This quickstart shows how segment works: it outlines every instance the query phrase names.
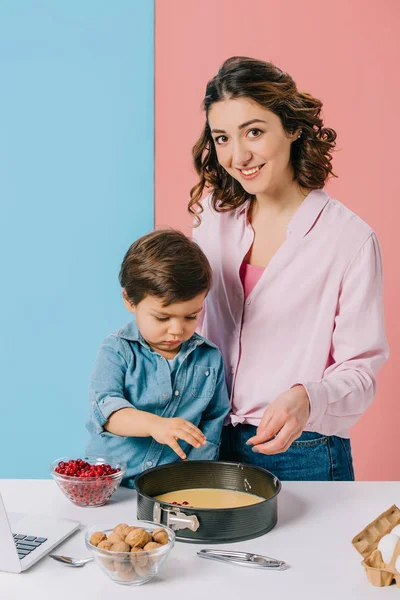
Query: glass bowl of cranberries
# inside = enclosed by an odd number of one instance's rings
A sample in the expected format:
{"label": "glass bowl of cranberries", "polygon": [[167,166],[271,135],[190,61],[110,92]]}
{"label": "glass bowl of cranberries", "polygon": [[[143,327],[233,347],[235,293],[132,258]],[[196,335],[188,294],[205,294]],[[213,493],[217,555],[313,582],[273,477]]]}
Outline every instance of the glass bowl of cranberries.
{"label": "glass bowl of cranberries", "polygon": [[84,458],[75,458],[65,457],[55,460],[51,465],[51,475],[67,498],[77,506],[88,507],[95,507],[105,505],[119,486],[126,472],[126,464],[108,456],[89,456]]}

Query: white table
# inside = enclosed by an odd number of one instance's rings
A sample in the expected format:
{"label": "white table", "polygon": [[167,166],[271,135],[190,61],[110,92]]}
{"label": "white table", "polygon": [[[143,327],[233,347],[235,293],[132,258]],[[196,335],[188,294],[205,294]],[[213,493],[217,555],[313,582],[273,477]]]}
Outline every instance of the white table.
{"label": "white table", "polygon": [[[395,585],[385,588],[372,587],[361,564],[361,557],[351,545],[351,539],[379,514],[394,504],[400,505],[400,482],[284,482],[278,501],[278,524],[271,532],[254,540],[221,546],[215,546],[261,553],[283,560],[291,566],[287,571],[273,572],[234,566],[198,558],[196,552],[201,548],[211,546],[177,542],[158,576],[141,587],[122,586],[110,581],[93,562],[80,569],[72,569],[45,557],[23,574],[0,573],[0,600],[46,600],[52,598],[59,600],[92,600],[135,598],[161,600],[210,600],[239,599],[281,600],[291,599],[358,600],[400,598],[400,590]],[[99,524],[129,522],[136,518],[136,493],[120,487],[108,505],[98,508],[79,508],[70,503],[51,480],[0,480],[0,488],[7,510],[12,512],[46,514],[78,520],[84,527]],[[57,548],[56,553],[79,557],[87,556],[88,552],[84,545],[84,533],[81,529]]]}

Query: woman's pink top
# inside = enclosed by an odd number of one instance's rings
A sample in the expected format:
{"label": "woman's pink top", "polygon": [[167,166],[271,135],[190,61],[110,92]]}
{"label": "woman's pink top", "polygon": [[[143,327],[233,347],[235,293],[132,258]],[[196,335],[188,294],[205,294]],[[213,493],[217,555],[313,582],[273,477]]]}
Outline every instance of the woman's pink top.
{"label": "woman's pink top", "polygon": [[244,296],[246,299],[260,278],[264,270],[264,267],[256,266],[251,265],[243,261],[239,271],[240,278],[243,286],[244,292]]}
{"label": "woman's pink top", "polygon": [[212,289],[207,297],[199,332],[219,346],[224,358],[228,388],[231,396],[232,422],[258,425],[266,408],[280,394],[296,384],[304,385],[310,399],[311,411],[305,430],[349,438],[349,430],[358,420],[373,400],[376,390],[376,373],[388,357],[388,347],[385,336],[382,301],[382,268],[380,248],[375,233],[364,221],[322,190],[313,190],[297,210],[287,228],[286,240],[270,261],[251,291],[250,275],[245,295],[240,278],[240,268],[254,240],[254,232],[247,218],[248,203],[233,211],[218,213],[211,209],[210,196],[203,201],[202,225],[194,230],[194,238],[203,249],[211,264],[214,277]]}

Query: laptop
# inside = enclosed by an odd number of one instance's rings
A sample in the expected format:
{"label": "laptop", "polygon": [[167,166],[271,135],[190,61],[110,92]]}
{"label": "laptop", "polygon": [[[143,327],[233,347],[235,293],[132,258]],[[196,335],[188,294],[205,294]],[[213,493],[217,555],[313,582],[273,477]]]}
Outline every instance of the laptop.
{"label": "laptop", "polygon": [[80,523],[76,521],[52,518],[48,516],[40,515],[36,516],[18,515],[11,513],[7,515],[0,492],[0,570],[15,573],[21,573],[29,568],[80,527]]}

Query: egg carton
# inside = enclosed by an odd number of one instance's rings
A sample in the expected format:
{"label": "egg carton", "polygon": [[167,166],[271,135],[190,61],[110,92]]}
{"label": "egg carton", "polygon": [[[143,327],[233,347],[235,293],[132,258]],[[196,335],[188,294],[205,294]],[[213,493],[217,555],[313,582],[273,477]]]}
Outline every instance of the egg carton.
{"label": "egg carton", "polygon": [[389,564],[384,562],[381,553],[377,548],[379,542],[383,536],[391,532],[394,527],[400,524],[400,509],[395,504],[369,524],[357,535],[353,538],[352,543],[355,548],[364,558],[361,564],[364,566],[369,581],[372,585],[381,587],[391,585],[394,579],[398,588],[400,588],[400,573],[394,567],[396,560],[400,553],[400,539],[397,544],[394,551],[392,559]]}

